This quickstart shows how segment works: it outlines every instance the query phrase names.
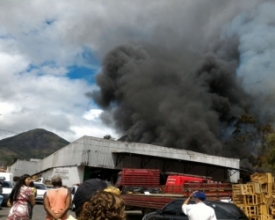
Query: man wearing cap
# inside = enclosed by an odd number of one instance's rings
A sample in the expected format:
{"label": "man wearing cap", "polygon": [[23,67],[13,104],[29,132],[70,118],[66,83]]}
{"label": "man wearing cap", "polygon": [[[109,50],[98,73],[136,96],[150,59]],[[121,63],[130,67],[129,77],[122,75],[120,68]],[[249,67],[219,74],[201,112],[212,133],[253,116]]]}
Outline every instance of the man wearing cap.
{"label": "man wearing cap", "polygon": [[[196,191],[192,193],[192,196],[188,197],[184,202],[182,206],[182,209],[184,213],[188,216],[189,220],[216,220],[216,217],[214,209],[212,207],[208,206],[203,202],[206,198],[206,196],[204,192],[200,192]],[[195,204],[188,204],[190,200],[193,197],[195,200]]]}

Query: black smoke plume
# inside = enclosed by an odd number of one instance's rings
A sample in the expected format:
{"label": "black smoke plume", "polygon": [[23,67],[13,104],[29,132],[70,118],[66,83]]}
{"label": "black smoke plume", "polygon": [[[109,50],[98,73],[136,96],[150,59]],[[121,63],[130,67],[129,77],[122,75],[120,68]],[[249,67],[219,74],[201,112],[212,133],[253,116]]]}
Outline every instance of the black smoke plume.
{"label": "black smoke plume", "polygon": [[236,123],[242,115],[250,115],[260,124],[275,123],[273,119],[275,102],[274,95],[275,89],[274,78],[275,41],[273,36],[275,31],[274,18],[272,13],[275,9],[275,3],[271,1],[238,1],[192,0],[186,5],[179,3],[171,6],[170,13],[163,13],[158,17],[153,16],[156,25],[152,24],[146,29],[146,34],[135,35],[135,41],[125,40],[129,44],[124,44],[113,49],[103,59],[101,72],[97,75],[96,80],[99,90],[91,94],[94,100],[104,111],[101,117],[105,123],[115,127],[119,133],[125,134],[127,141],[147,143],[223,156],[241,158],[245,167],[249,167],[250,151],[256,155],[259,144],[236,141],[234,133]]}
{"label": "black smoke plume", "polygon": [[[216,48],[213,52],[205,54],[198,62],[194,64],[194,68],[190,68],[190,64],[186,66],[186,60],[174,56],[172,51],[147,46],[123,45],[112,50],[104,59],[101,73],[97,75],[96,80],[100,90],[92,94],[94,99],[104,110],[102,118],[106,123],[114,122],[116,128],[127,136],[127,141],[149,143],[168,147],[191,150],[210,154],[221,155],[229,150],[224,149],[222,142],[228,131],[233,126],[233,122],[241,115],[247,112],[249,108],[250,98],[242,89],[240,82],[235,73],[239,60],[236,42],[232,41],[231,46],[227,48]],[[223,53],[218,52],[222,49]]]}

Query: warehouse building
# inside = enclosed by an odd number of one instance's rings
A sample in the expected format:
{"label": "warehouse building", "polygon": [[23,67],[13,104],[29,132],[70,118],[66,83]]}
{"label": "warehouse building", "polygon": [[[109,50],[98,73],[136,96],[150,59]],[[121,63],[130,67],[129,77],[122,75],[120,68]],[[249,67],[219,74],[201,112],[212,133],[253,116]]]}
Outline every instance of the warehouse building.
{"label": "warehouse building", "polygon": [[211,177],[213,180],[222,181],[238,182],[240,177],[240,159],[221,157],[199,153],[187,150],[169,148],[149,144],[124,142],[98,138],[88,136],[84,136],[41,160],[24,161],[20,160],[16,161],[12,166],[8,167],[8,172],[12,172],[16,176],[20,176],[26,173],[44,178],[44,180],[49,180],[55,174],[60,174],[63,178],[64,185],[70,186],[75,183],[79,183],[87,179],[95,177],[105,178],[109,180],[115,181],[117,173],[123,168],[133,168],[160,169],[162,173],[181,173]]}

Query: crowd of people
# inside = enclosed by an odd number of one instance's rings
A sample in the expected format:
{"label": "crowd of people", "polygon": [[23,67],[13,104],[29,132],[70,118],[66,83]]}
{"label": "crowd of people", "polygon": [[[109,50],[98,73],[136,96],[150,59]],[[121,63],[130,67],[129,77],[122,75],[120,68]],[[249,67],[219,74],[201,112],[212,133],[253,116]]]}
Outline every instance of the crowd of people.
{"label": "crowd of people", "polygon": [[[124,202],[120,196],[120,190],[104,181],[99,179],[90,179],[82,183],[78,188],[74,196],[74,201],[76,218],[70,215],[68,217],[68,212],[71,202],[71,194],[70,190],[62,185],[62,178],[58,175],[52,177],[51,181],[53,188],[48,190],[44,195],[43,203],[46,213],[46,220],[77,220],[102,220],[125,220],[126,218],[124,212],[125,206]],[[7,219],[8,220],[28,220],[32,219],[32,212],[35,202],[36,190],[31,179],[30,175],[25,174],[18,180],[11,193],[7,205],[11,207]]]}
{"label": "crowd of people", "polygon": [[[125,204],[123,200],[120,196],[120,190],[104,181],[99,179],[90,179],[83,182],[78,188],[74,196],[73,202],[71,201],[71,194],[70,190],[62,185],[62,178],[58,175],[52,177],[51,181],[53,188],[48,190],[44,195],[44,199],[43,202],[46,213],[46,220],[122,220],[126,220],[125,212]],[[31,179],[30,175],[25,174],[18,180],[9,197],[8,204],[11,207],[8,215],[7,220],[28,220],[32,219],[32,210],[35,203],[36,190]],[[191,197],[187,198],[182,205],[182,211],[188,216],[189,220],[216,220],[215,212],[214,209],[204,204],[206,197],[203,192],[194,192]],[[75,214],[76,218],[72,216],[68,216],[68,212],[71,202],[75,204]],[[189,204],[190,198],[194,198],[196,204]]]}

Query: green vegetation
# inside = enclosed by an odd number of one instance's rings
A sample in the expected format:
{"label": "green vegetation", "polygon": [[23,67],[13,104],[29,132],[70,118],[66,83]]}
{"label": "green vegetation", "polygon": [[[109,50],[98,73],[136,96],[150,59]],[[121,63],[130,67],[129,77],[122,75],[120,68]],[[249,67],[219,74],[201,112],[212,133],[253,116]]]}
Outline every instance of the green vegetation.
{"label": "green vegetation", "polygon": [[1,140],[0,141],[0,165],[5,166],[10,165],[17,159],[28,160],[32,158],[41,159],[49,155],[63,147],[69,144],[69,142],[60,137],[53,133],[42,129],[35,129],[30,131],[22,133],[18,135]]}
{"label": "green vegetation", "polygon": [[234,139],[241,143],[243,147],[247,150],[247,155],[250,154],[248,157],[249,162],[252,164],[253,168],[258,169],[265,170],[273,172],[275,171],[275,132],[273,127],[269,124],[260,125],[254,118],[248,115],[242,115],[238,120],[235,125],[235,130],[233,133]]}

